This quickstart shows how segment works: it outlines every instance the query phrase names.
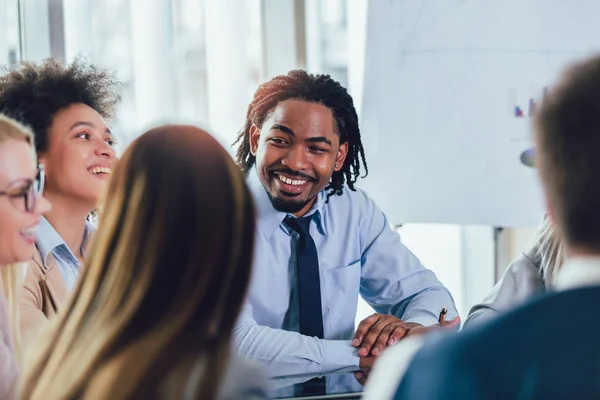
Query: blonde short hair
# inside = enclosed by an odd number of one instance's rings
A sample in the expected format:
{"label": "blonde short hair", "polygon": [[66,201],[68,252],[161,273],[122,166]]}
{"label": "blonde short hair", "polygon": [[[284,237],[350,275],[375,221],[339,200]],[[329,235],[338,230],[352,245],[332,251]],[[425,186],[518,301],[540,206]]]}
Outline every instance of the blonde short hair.
{"label": "blonde short hair", "polygon": [[0,114],[0,145],[8,140],[24,140],[31,145],[33,150],[34,139],[33,132],[29,128],[15,120],[4,115]]}

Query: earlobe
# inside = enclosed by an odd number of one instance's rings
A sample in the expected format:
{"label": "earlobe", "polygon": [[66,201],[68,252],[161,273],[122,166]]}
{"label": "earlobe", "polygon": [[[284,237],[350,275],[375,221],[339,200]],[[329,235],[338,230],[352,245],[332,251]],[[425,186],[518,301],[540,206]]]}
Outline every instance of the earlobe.
{"label": "earlobe", "polygon": [[250,129],[249,134],[249,138],[250,152],[255,158],[258,149],[258,145],[260,137],[260,130],[257,126],[253,124]]}

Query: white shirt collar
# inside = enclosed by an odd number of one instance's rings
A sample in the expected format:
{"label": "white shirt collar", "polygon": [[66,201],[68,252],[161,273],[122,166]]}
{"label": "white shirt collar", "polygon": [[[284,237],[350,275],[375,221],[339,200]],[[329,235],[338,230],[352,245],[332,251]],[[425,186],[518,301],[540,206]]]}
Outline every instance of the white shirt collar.
{"label": "white shirt collar", "polygon": [[[54,251],[57,247],[64,246],[66,250],[70,253],[75,260],[78,258],[70,252],[63,239],[49,222],[43,217],[41,217],[36,236],[36,243],[41,255],[44,266],[47,268],[47,256]],[[90,222],[86,220],[84,230],[84,235],[82,240],[81,249],[82,254],[84,255],[85,247],[95,229],[94,225]]]}
{"label": "white shirt collar", "polygon": [[575,257],[567,260],[564,265],[560,268],[556,278],[555,288],[559,291],[591,286],[600,286],[600,256],[588,256],[586,257]]}

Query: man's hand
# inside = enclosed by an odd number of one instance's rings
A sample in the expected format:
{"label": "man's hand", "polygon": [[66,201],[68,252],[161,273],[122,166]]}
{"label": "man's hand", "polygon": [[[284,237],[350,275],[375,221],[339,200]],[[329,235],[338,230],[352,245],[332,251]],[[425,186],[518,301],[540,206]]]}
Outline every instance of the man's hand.
{"label": "man's hand", "polygon": [[396,344],[399,340],[408,335],[419,334],[425,333],[431,330],[442,329],[451,329],[460,327],[460,318],[458,317],[452,320],[445,322],[441,325],[437,324],[430,327],[426,327],[415,323],[408,323],[392,315],[373,314],[361,322],[358,327],[353,340],[352,345],[359,348],[358,354],[360,357],[377,356],[387,347]]}
{"label": "man's hand", "polygon": [[422,325],[414,323],[408,323],[399,319],[392,315],[373,314],[361,322],[358,327],[351,345],[359,348],[358,354],[361,358],[370,355],[377,356],[388,346],[392,346],[405,336],[410,330]]}
{"label": "man's hand", "polygon": [[364,357],[360,357],[359,366],[360,370],[364,372],[367,372],[372,368],[375,361],[376,357],[371,356],[368,356]]}
{"label": "man's hand", "polygon": [[[390,322],[379,330],[379,335],[375,341],[375,345],[370,355],[360,356],[359,367],[361,370],[354,372],[354,377],[360,384],[364,386],[368,378],[369,373],[378,357],[373,353],[375,348],[379,346],[379,340],[381,337],[385,338],[387,333],[382,336],[383,331],[390,332],[390,330],[385,328],[391,325],[396,327],[388,336],[387,343],[381,347],[391,346],[392,338],[395,338],[394,333],[399,328],[404,329],[404,333],[401,338],[409,336],[423,334],[429,332],[439,330],[457,331],[460,327],[460,317],[458,316],[451,320],[430,326],[424,326],[412,323],[407,323],[392,316],[375,314],[366,319],[360,324],[354,339],[353,344],[357,347],[362,344],[355,345],[359,332],[367,331],[366,336],[362,343],[365,343],[370,333],[374,331],[373,327],[384,317],[391,317],[384,320]],[[363,348],[363,346],[359,351],[359,356]],[[368,326],[363,330],[360,329],[365,326]],[[398,325],[399,321],[403,324]],[[382,350],[376,353],[380,354]]]}
{"label": "man's hand", "polygon": [[363,371],[356,371],[358,372],[354,372],[354,376],[357,381],[363,386],[365,386],[368,377],[368,373]]}
{"label": "man's hand", "polygon": [[440,331],[442,330],[457,331],[460,327],[461,318],[458,316],[451,320],[446,321],[441,324],[437,324],[430,326],[419,326],[412,329],[405,335],[405,337],[422,334],[434,331]]}

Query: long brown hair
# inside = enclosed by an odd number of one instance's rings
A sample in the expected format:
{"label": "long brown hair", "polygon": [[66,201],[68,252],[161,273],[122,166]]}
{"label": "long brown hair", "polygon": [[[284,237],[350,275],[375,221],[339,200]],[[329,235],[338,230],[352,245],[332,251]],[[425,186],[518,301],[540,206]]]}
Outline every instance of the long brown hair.
{"label": "long brown hair", "polygon": [[22,396],[26,399],[139,399],[180,398],[189,382],[190,371],[201,366],[203,372],[195,388],[196,398],[209,399],[214,397],[228,358],[231,334],[245,295],[250,275],[254,240],[255,215],[251,197],[242,174],[225,150],[207,133],[191,126],[164,126],[147,132],[135,141],[125,153],[114,173],[100,220],[78,287],[48,336],[46,344],[26,373]]}

